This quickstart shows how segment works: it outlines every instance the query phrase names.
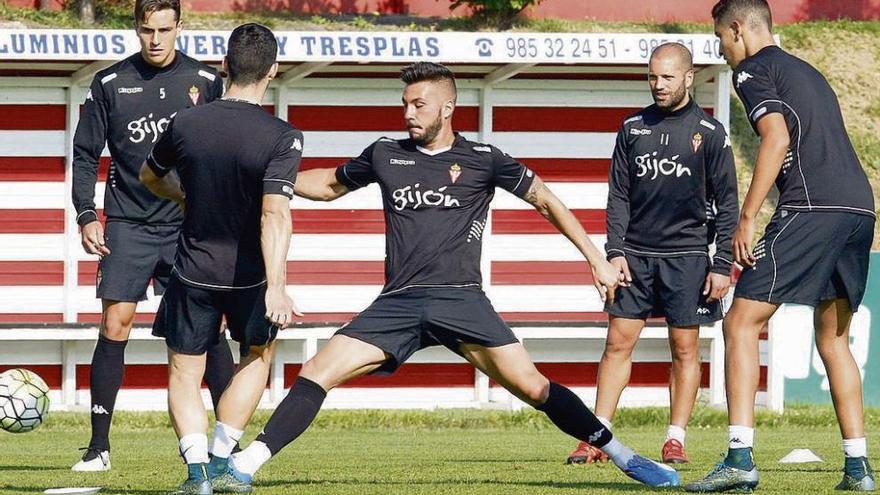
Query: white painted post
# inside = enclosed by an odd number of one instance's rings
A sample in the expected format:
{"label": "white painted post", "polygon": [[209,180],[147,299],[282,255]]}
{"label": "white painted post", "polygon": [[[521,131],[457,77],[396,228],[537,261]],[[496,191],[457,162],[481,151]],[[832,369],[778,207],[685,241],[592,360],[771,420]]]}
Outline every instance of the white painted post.
{"label": "white painted post", "polygon": [[[482,275],[483,290],[488,292],[492,284],[491,270],[492,264],[492,219],[493,213],[491,207],[483,229],[482,240],[482,251],[480,267]],[[492,88],[487,84],[482,87],[480,91],[479,120],[479,141],[483,143],[490,143],[492,138]],[[474,397],[476,401],[482,404],[486,404],[490,401],[489,378],[483,373],[475,368]]]}
{"label": "white painted post", "polygon": [[725,348],[721,322],[715,322],[710,331],[712,336],[710,346],[710,405],[715,406],[721,406],[726,402],[725,387]]}
{"label": "white painted post", "polygon": [[[75,305],[74,293],[77,286],[78,271],[76,254],[81,247],[79,241],[78,226],[76,222],[76,212],[69,197],[64,197],[64,224],[63,261],[64,265],[63,292],[63,322],[68,323],[76,322],[78,309]],[[73,139],[79,116],[79,106],[81,102],[82,90],[77,84],[73,83],[67,87],[66,96],[67,115],[65,133],[65,158],[64,193],[68,195],[72,188],[72,157]]]}
{"label": "white painted post", "polygon": [[270,374],[270,401],[273,405],[277,405],[283,399],[284,393],[284,368],[287,361],[287,342],[283,340],[277,340],[275,352],[275,356],[272,362]]}
{"label": "white painted post", "polygon": [[76,404],[76,364],[77,354],[76,349],[77,345],[77,341],[63,340],[61,344],[62,380],[62,402],[68,409]]}
{"label": "white painted post", "polygon": [[715,78],[715,108],[714,115],[715,119],[722,123],[729,134],[731,133],[730,124],[730,103],[731,81],[732,74],[730,69],[725,66],[719,70]]}
{"label": "white painted post", "polygon": [[766,391],[767,402],[766,406],[772,411],[780,413],[784,412],[784,367],[778,364],[777,360],[782,361],[781,355],[787,351],[782,347],[784,343],[784,339],[775,336],[775,320],[780,317],[781,310],[774,315],[768,323],[767,360],[767,393]]}

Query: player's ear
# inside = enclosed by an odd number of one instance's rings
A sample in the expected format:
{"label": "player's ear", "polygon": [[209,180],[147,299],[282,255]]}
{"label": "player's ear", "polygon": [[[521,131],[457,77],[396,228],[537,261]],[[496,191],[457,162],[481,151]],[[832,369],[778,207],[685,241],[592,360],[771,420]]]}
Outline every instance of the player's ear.
{"label": "player's ear", "polygon": [[277,75],[278,70],[279,66],[277,62],[271,66],[267,75],[268,79],[270,80],[274,79]]}
{"label": "player's ear", "polygon": [[222,61],[221,72],[221,76],[223,77],[227,77],[229,70],[228,57],[224,56],[223,60]]}
{"label": "player's ear", "polygon": [[442,113],[443,119],[447,119],[451,118],[455,108],[455,100],[449,100],[444,103]]}
{"label": "player's ear", "polygon": [[693,85],[694,79],[694,71],[695,70],[691,69],[685,72],[685,85],[687,89],[691,89]]}
{"label": "player's ear", "polygon": [[742,36],[743,32],[743,26],[741,22],[737,20],[733,20],[730,26],[730,29],[732,33],[734,42],[739,42]]}

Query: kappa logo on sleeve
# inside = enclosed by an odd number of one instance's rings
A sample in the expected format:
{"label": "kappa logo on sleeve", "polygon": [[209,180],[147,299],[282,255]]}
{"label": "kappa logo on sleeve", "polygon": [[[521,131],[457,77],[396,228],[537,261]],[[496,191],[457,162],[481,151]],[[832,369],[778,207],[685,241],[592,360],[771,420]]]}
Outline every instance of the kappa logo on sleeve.
{"label": "kappa logo on sleeve", "polygon": [[302,142],[299,138],[295,138],[290,148],[298,151],[302,151],[303,147]]}
{"label": "kappa logo on sleeve", "polygon": [[743,71],[737,75],[736,85],[738,89],[739,87],[750,79],[754,78],[754,76],[753,76],[747,72]]}

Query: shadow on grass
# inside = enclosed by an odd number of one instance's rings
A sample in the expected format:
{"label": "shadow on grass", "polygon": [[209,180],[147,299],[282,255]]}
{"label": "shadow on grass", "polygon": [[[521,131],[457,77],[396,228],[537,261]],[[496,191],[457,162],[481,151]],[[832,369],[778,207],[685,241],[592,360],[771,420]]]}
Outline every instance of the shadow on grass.
{"label": "shadow on grass", "polygon": [[7,471],[52,471],[56,470],[69,469],[67,468],[63,468],[47,466],[38,466],[16,465],[0,465],[0,472]]}
{"label": "shadow on grass", "polygon": [[395,487],[410,487],[415,486],[426,487],[435,486],[448,488],[453,487],[481,487],[488,486],[511,487],[533,487],[561,489],[594,490],[614,490],[630,492],[652,491],[657,489],[634,482],[562,482],[537,480],[533,481],[498,480],[487,480],[465,481],[454,479],[437,479],[428,481],[410,480],[393,481],[381,480],[369,480],[342,478],[335,479],[289,480],[269,480],[257,481],[254,486],[256,492],[259,488],[298,487],[304,490],[309,486],[330,486],[337,485],[354,486],[363,485],[373,487],[388,487],[389,493],[397,493]]}

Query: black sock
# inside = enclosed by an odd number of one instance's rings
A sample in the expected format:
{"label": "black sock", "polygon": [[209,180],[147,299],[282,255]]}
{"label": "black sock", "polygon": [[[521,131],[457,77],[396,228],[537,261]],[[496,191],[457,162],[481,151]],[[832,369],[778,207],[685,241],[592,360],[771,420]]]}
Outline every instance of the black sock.
{"label": "black sock", "polygon": [[90,374],[91,412],[91,426],[92,434],[89,447],[102,450],[110,450],[109,433],[115,402],[124,376],[124,355],[127,341],[114,341],[101,335],[98,339],[93,355]]}
{"label": "black sock", "polygon": [[545,413],[552,422],[562,431],[597,448],[601,448],[611,441],[613,437],[611,433],[586,406],[577,395],[573,393],[570,389],[551,381],[549,394],[546,402],[535,408]]}
{"label": "black sock", "polygon": [[221,396],[229,383],[235,371],[235,365],[231,351],[224,335],[220,339],[217,345],[207,350],[206,365],[204,379],[210,392],[212,402],[216,415]]}
{"label": "black sock", "polygon": [[298,377],[290,391],[277,408],[270,418],[262,432],[254,440],[264,442],[273,456],[279,451],[298,437],[309,427],[319,411],[327,393],[320,385],[304,377]]}

